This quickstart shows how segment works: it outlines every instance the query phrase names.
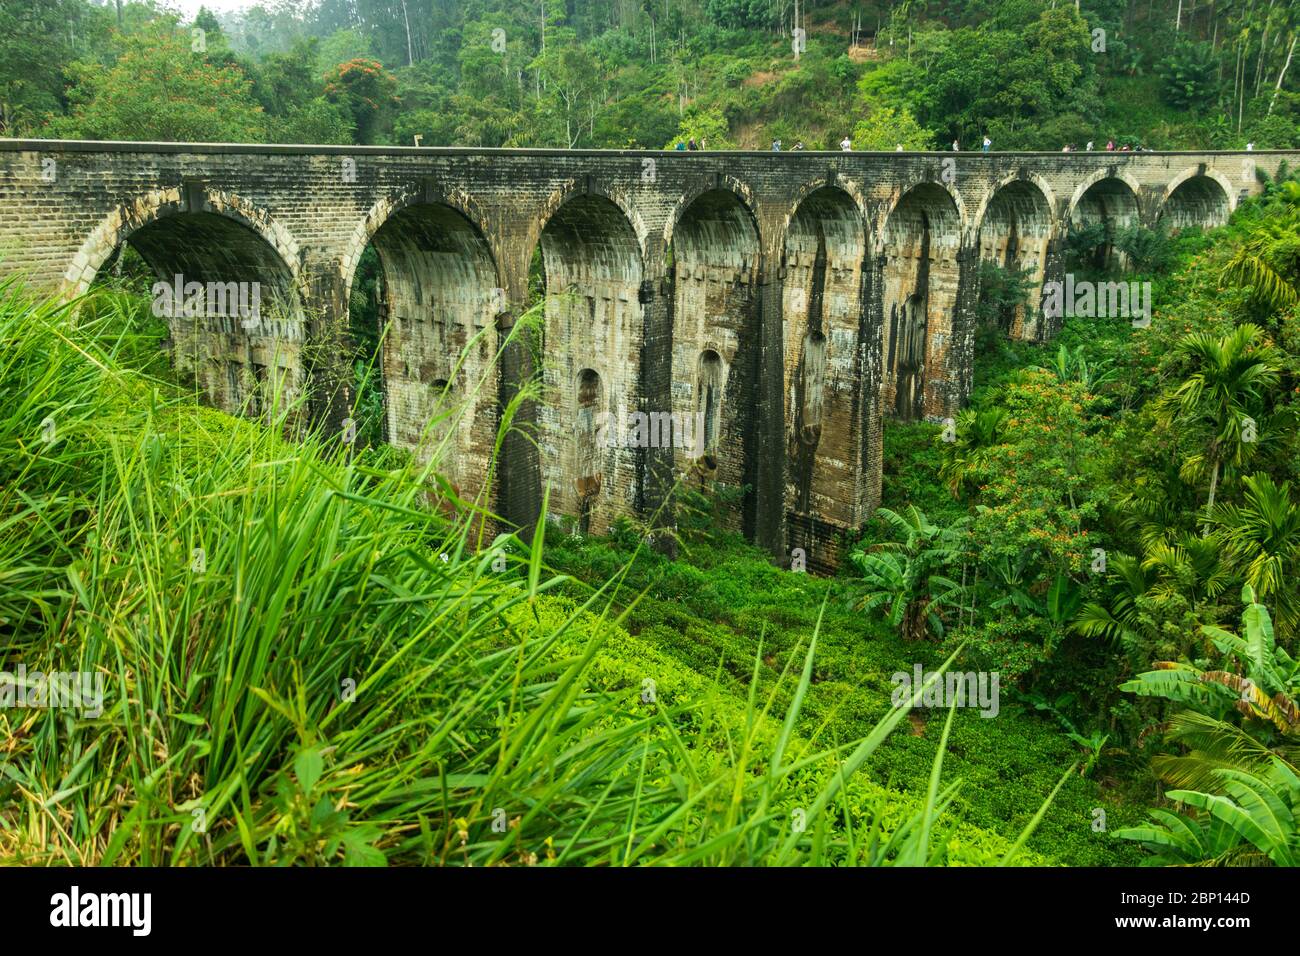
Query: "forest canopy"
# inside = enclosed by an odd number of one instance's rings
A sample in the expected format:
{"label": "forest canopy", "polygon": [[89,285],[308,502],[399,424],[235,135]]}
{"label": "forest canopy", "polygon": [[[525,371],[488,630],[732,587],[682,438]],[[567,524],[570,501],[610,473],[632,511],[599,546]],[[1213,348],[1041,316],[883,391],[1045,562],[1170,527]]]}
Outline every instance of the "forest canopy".
{"label": "forest canopy", "polygon": [[190,22],[154,3],[78,0],[9,0],[0,6],[0,134],[14,136],[514,147],[661,148],[694,138],[708,148],[765,148],[774,140],[833,150],[847,134],[863,149],[923,148],[991,139],[995,149],[1048,149],[1094,141],[1154,149],[1300,146],[1300,99],[1292,66],[1299,13],[1291,4],[1231,5],[1102,1],[1073,5],[1034,0],[886,4],[837,0],[448,0],[275,0],[217,16],[204,8]]}

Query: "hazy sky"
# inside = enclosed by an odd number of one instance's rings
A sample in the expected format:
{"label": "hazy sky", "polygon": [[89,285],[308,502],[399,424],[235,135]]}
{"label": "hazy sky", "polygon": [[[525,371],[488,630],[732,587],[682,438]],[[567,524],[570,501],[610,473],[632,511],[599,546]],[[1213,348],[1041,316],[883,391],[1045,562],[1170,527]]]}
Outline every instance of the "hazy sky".
{"label": "hazy sky", "polygon": [[215,12],[224,13],[255,5],[256,0],[162,0],[161,4],[180,11],[186,19],[192,19],[201,6],[206,6]]}

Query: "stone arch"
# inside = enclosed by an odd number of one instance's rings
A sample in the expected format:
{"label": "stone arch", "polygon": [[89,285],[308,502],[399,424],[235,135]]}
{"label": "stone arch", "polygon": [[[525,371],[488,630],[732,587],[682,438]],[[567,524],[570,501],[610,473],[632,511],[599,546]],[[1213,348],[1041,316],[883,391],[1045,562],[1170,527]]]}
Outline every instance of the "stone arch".
{"label": "stone arch", "polygon": [[[223,226],[204,220],[199,221],[210,235],[214,229],[226,229],[223,235],[237,238],[236,249],[219,248],[208,250],[212,254],[232,262],[242,253],[252,261],[269,263],[277,273],[289,276],[291,285],[297,281],[301,259],[298,245],[289,232],[260,207],[239,195],[210,189],[202,189],[200,205],[193,209],[179,186],[148,192],[114,209],[100,222],[83,243],[64,275],[61,292],[68,297],[84,294],[106,261],[122,244],[153,224],[177,217],[216,216],[227,222]],[[228,227],[240,227],[259,241],[271,255],[253,253],[252,239]],[[184,255],[185,249],[160,249],[156,252]]]}
{"label": "stone arch", "polygon": [[759,229],[757,217],[755,213],[756,201],[754,190],[746,182],[726,174],[719,174],[709,183],[697,183],[677,198],[666,219],[663,231],[663,238],[665,249],[671,247],[678,227],[686,211],[705,194],[721,191],[729,192],[748,214],[756,233]]}
{"label": "stone arch", "polygon": [[856,207],[864,222],[864,229],[868,228],[871,218],[869,210],[869,198],[859,183],[851,178],[833,173],[825,176],[820,176],[805,182],[797,189],[784,217],[783,224],[783,235],[788,235],[792,221],[799,212],[801,206],[810,195],[825,189],[834,189],[846,195]]}
{"label": "stone arch", "polygon": [[173,361],[179,372],[191,375],[209,403],[228,412],[268,417],[289,409],[291,422],[306,419],[299,399],[303,397],[304,375],[301,351],[305,332],[300,284],[301,254],[292,236],[263,209],[240,195],[198,186],[174,187],[149,192],[111,211],[84,242],[64,276],[62,293],[70,297],[84,293],[114,252],[129,243],[160,280],[153,288],[154,305],[168,320]]}
{"label": "stone arch", "polygon": [[861,360],[865,340],[864,321],[870,279],[868,223],[861,202],[837,181],[806,192],[788,221],[783,251],[783,306],[784,432],[787,457],[784,497],[791,546],[820,554],[830,549],[836,530],[854,526],[866,518],[865,484],[860,472],[870,396],[865,393],[866,382]]}
{"label": "stone arch", "polygon": [[[694,193],[694,198],[680,207],[668,226],[671,330],[671,413],[688,417],[696,411],[690,383],[696,376],[700,356],[707,351],[716,352],[725,370],[715,453],[709,458],[717,467],[705,469],[705,477],[731,489],[750,488],[740,514],[728,518],[750,535],[754,534],[754,464],[755,416],[752,409],[758,395],[761,238],[757,221],[741,194],[724,184]],[[673,449],[674,466],[684,473],[696,464],[682,449]]]}
{"label": "stone arch", "polygon": [[[550,488],[550,508],[556,514],[574,517],[590,533],[605,534],[615,516],[629,511],[638,495],[642,448],[628,420],[636,414],[644,324],[641,292],[645,269],[641,241],[631,220],[614,200],[594,192],[575,193],[549,215],[538,236],[546,282],[542,344],[544,399],[538,413],[541,478]],[[609,416],[596,486],[578,480],[597,476],[577,474],[581,455],[576,427],[581,412],[576,383],[587,373],[598,376],[602,414]]]}
{"label": "stone arch", "polygon": [[1054,220],[1058,217],[1060,199],[1056,190],[1048,180],[1038,173],[1026,170],[1020,170],[1001,177],[995,182],[992,187],[983,197],[971,221],[974,232],[971,238],[973,242],[977,242],[979,230],[985,220],[989,207],[1004,187],[1017,183],[1024,183],[1036,188],[1046,204],[1049,217]]}
{"label": "stone arch", "polygon": [[378,369],[383,386],[385,439],[392,445],[413,451],[423,462],[436,458],[436,468],[465,499],[476,499],[486,492],[493,465],[496,418],[493,405],[497,389],[495,317],[504,307],[496,262],[481,228],[461,209],[465,204],[426,200],[421,192],[408,192],[378,203],[349,245],[342,260],[344,287],[350,295],[361,254],[369,244],[378,256],[380,276]]}
{"label": "stone arch", "polygon": [[1106,239],[1097,246],[1093,263],[1096,268],[1123,267],[1126,257],[1114,248],[1113,239],[1118,230],[1138,225],[1141,221],[1138,184],[1128,174],[1102,169],[1092,174],[1075,190],[1066,218],[1067,229],[1074,231],[1100,224],[1106,228]]}
{"label": "stone arch", "polygon": [[1165,223],[1173,231],[1191,227],[1208,228],[1225,224],[1235,206],[1235,195],[1229,180],[1218,171],[1206,169],[1203,165],[1185,170],[1172,180],[1166,189],[1157,212],[1157,222]]}
{"label": "stone arch", "polygon": [[[530,257],[541,241],[542,234],[558,212],[575,200],[585,198],[602,199],[617,209],[629,227],[635,239],[638,252],[643,262],[648,254],[648,246],[650,231],[643,218],[639,208],[622,189],[606,185],[593,177],[587,177],[581,180],[570,180],[552,191],[537,214],[530,220],[522,247]],[[527,276],[529,261],[523,261],[521,274]]]}
{"label": "stone arch", "polygon": [[1064,217],[1067,223],[1075,217],[1076,212],[1085,196],[1099,183],[1108,180],[1117,181],[1110,188],[1126,187],[1135,208],[1139,205],[1138,198],[1141,194],[1141,185],[1129,172],[1113,167],[1107,167],[1095,170],[1083,179],[1074,190],[1069,201]]}
{"label": "stone arch", "polygon": [[964,329],[958,315],[961,238],[964,232],[960,205],[951,188],[923,181],[901,195],[886,219],[881,238],[883,255],[883,406],[905,421],[949,414],[950,396],[960,379],[959,356],[952,353]]}
{"label": "stone arch", "polygon": [[877,256],[887,254],[887,246],[889,239],[887,232],[888,225],[895,213],[913,193],[920,189],[931,195],[937,196],[939,192],[946,193],[957,218],[957,237],[958,245],[967,232],[968,226],[965,201],[959,190],[953,185],[928,179],[918,179],[895,189],[890,200],[881,207],[872,232],[876,242],[874,252]]}
{"label": "stone arch", "polygon": [[1029,283],[1028,299],[1005,317],[1003,332],[1013,338],[1036,341],[1042,334],[1039,304],[1053,232],[1054,198],[1036,178],[1015,177],[1003,181],[985,198],[975,225],[974,245],[981,259],[1009,269],[1027,271]]}
{"label": "stone arch", "polygon": [[346,243],[339,261],[346,299],[350,294],[356,268],[365,249],[372,241],[374,234],[394,216],[410,206],[424,204],[445,206],[457,212],[474,227],[487,244],[496,271],[498,288],[503,285],[500,279],[499,256],[493,244],[493,236],[487,226],[489,219],[481,205],[471,194],[459,189],[443,192],[431,193],[424,185],[413,185],[381,198],[371,206]]}

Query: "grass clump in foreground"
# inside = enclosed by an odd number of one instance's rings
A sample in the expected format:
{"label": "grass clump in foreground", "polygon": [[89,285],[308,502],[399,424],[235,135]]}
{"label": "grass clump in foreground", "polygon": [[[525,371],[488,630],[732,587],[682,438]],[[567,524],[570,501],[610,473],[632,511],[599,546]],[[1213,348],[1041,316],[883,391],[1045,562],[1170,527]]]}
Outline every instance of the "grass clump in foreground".
{"label": "grass clump in foreground", "polygon": [[78,310],[32,300],[12,282],[0,287],[0,668],[8,672],[88,672],[104,682],[103,712],[64,708],[0,708],[0,853],[16,863],[105,865],[484,864],[861,864],[1025,861],[1016,843],[945,819],[955,788],[941,783],[942,746],[923,798],[899,797],[854,776],[912,705],[895,707],[859,738],[825,745],[799,735],[800,710],[813,676],[817,635],[785,655],[778,696],[751,680],[741,695],[685,671],[678,692],[644,701],[607,680],[635,649],[610,607],[634,603],[618,569],[583,602],[553,594],[562,579],[543,570],[541,540],[483,539],[476,508],[449,519],[433,505],[445,489],[429,470],[387,450],[351,455],[336,441],[314,435],[291,445],[270,428],[201,409],[148,373],[129,309],[109,301]]}

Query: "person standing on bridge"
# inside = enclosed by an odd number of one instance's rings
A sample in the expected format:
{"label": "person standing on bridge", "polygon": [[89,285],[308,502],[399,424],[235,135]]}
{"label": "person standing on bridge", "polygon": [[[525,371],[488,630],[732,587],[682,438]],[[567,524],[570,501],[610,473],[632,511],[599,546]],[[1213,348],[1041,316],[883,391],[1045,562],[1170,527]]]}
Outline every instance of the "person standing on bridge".
{"label": "person standing on bridge", "polygon": [[952,143],[952,148],[951,146],[953,152],[959,152],[959,143],[957,139],[954,139]]}
{"label": "person standing on bridge", "polygon": [[771,149],[773,151],[781,151],[781,141],[778,139],[773,139]]}
{"label": "person standing on bridge", "polygon": [[990,150],[991,144],[991,139],[987,135],[983,137],[982,147],[982,151],[987,154]]}
{"label": "person standing on bridge", "polygon": [[1085,150],[1090,152],[1094,150],[1094,142],[1090,140],[1086,142]]}
{"label": "person standing on bridge", "polygon": [[700,148],[693,136],[689,141],[687,148],[689,150],[694,151]]}
{"label": "person standing on bridge", "polygon": [[1106,146],[1106,151],[1115,151],[1115,144],[1113,140],[1109,140]]}
{"label": "person standing on bridge", "polygon": [[842,151],[851,151],[851,142],[850,137],[846,135],[840,143],[840,147]]}

